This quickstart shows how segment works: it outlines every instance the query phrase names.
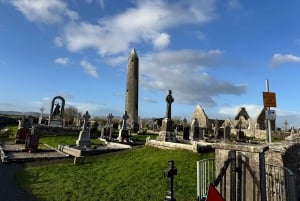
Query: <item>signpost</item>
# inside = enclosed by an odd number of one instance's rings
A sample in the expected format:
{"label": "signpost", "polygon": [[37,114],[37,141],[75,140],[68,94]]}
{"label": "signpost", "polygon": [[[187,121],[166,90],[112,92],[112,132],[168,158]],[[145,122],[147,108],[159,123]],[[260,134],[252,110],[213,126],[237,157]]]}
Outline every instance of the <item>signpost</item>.
{"label": "signpost", "polygon": [[276,114],[275,110],[266,110],[265,115],[265,119],[268,120],[276,120]]}
{"label": "signpost", "polygon": [[276,107],[276,94],[272,92],[263,92],[263,99],[264,107]]}
{"label": "signpost", "polygon": [[263,92],[263,102],[265,109],[266,107],[265,116],[266,121],[267,119],[268,124],[268,128],[267,132],[268,132],[267,138],[267,142],[270,143],[271,143],[271,120],[275,120],[276,119],[276,115],[275,110],[270,110],[270,107],[276,107],[276,94],[273,92],[269,92],[269,83],[267,79],[265,83],[266,85],[266,92]]}

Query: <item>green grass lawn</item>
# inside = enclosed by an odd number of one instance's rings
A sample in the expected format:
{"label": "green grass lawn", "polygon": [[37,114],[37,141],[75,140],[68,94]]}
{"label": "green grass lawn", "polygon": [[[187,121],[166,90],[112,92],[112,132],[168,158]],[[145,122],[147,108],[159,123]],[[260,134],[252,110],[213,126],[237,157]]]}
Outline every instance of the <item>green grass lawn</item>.
{"label": "green grass lawn", "polygon": [[15,139],[15,136],[17,132],[18,128],[19,127],[14,125],[10,125],[3,128],[8,128],[8,132],[5,134],[0,135],[0,143],[2,143],[2,142],[7,140],[11,140]]}
{"label": "green grass lawn", "polygon": [[[75,145],[78,138],[78,136],[41,136],[39,140],[39,143],[42,144],[46,144],[51,146],[52,147],[57,148],[59,144],[64,145]],[[103,144],[104,142],[97,139],[90,139],[91,146],[92,145],[96,145]]]}
{"label": "green grass lawn", "polygon": [[75,165],[71,162],[66,162],[59,164],[53,164],[27,168],[23,171],[17,174],[17,180],[23,188],[32,193],[38,200],[51,201],[57,200],[61,201],[66,200],[85,200],[118,201],[122,200],[127,201],[137,200],[144,201],[150,201],[163,200],[167,189],[166,179],[163,172],[167,169],[168,164],[168,160],[174,160],[178,173],[175,177],[175,198],[179,201],[188,201],[196,199],[196,161],[203,158],[213,158],[215,154],[209,153],[200,155],[189,151],[181,150],[164,150],[146,146],[146,147],[115,153],[107,154],[86,158],[83,164]]}

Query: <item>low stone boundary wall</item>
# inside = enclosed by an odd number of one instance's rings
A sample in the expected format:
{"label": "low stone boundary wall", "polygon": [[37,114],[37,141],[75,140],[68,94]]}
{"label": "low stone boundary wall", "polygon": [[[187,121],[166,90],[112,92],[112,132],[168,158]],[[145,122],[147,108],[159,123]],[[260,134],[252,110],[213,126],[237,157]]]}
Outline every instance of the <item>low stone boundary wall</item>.
{"label": "low stone boundary wall", "polygon": [[75,128],[51,126],[44,125],[38,124],[39,125],[34,125],[34,131],[36,134],[43,135],[56,135],[73,136],[78,136],[80,131],[81,131],[81,128]]}
{"label": "low stone boundary wall", "polygon": [[151,146],[160,148],[165,149],[183,149],[195,152],[197,152],[197,142],[196,142],[192,144],[186,144],[170,142],[154,140],[147,139],[145,145],[149,145]]}

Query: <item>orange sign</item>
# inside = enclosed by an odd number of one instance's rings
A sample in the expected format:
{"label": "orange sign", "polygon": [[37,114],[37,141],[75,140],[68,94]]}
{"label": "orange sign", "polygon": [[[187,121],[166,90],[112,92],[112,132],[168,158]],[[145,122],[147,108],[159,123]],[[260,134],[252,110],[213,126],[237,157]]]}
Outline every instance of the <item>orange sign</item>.
{"label": "orange sign", "polygon": [[276,94],[272,92],[263,92],[263,99],[264,107],[276,107]]}

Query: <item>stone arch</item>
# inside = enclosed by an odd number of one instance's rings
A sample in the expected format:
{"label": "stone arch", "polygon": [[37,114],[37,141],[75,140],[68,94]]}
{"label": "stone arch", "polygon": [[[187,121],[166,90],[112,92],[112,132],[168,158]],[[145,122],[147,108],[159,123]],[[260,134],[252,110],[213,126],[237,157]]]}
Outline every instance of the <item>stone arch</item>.
{"label": "stone arch", "polygon": [[[50,119],[57,118],[63,119],[64,114],[65,100],[62,96],[57,96],[53,98],[51,103],[50,118]],[[57,99],[61,101],[61,106],[58,107],[60,107],[59,110],[58,114],[54,114],[55,110],[54,106],[55,102]]]}

